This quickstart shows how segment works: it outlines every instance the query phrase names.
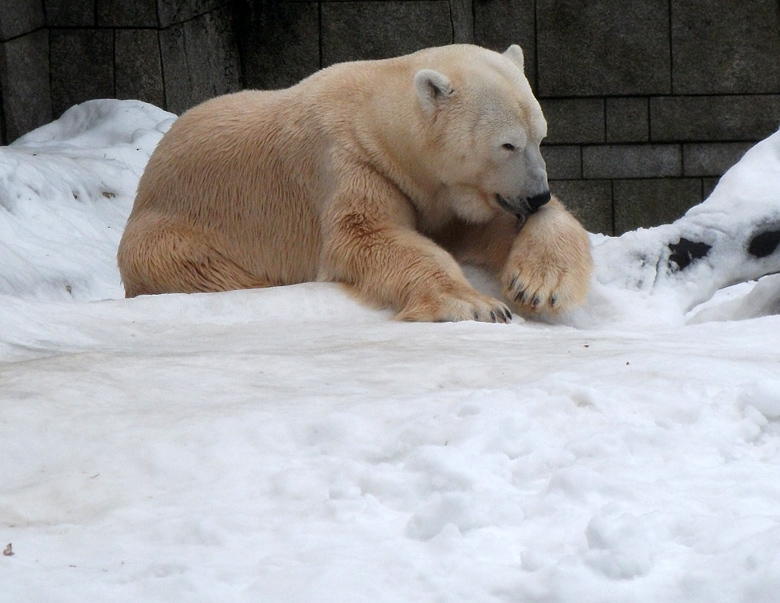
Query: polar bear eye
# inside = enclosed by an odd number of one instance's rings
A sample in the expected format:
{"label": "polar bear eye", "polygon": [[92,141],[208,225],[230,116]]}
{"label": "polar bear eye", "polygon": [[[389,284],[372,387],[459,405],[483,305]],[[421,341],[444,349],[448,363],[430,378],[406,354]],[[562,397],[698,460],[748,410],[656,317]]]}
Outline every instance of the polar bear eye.
{"label": "polar bear eye", "polygon": [[501,147],[511,152],[515,151],[516,150],[516,146],[510,143],[504,143]]}

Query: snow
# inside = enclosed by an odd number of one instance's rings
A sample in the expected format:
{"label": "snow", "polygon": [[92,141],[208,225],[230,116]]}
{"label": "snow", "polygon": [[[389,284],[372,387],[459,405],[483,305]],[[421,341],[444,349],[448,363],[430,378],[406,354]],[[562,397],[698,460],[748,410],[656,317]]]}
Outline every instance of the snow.
{"label": "snow", "polygon": [[[93,101],[73,108],[60,119],[0,150],[0,535],[15,554],[0,557],[0,601],[100,601],[427,602],[777,602],[780,588],[780,284],[778,252],[759,259],[746,256],[746,241],[780,216],[780,132],[755,147],[722,180],[710,199],[673,224],[612,238],[593,234],[597,274],[587,306],[552,322],[406,324],[356,303],[336,285],[322,283],[218,294],[152,296],[124,300],[114,255],[147,156],[175,116],[137,101]],[[713,251],[681,271],[669,263],[668,244],[683,236],[709,243]],[[471,269],[469,276],[484,290],[494,286],[488,277]]]}
{"label": "snow", "polygon": [[[605,241],[596,247],[597,278],[599,282],[635,290],[652,291],[656,296],[661,295],[680,310],[686,311],[708,300],[718,291],[728,286],[780,271],[780,253],[774,253],[764,257],[755,257],[747,252],[755,236],[770,232],[780,238],[780,131],[749,150],[742,159],[724,175],[711,195],[706,201],[690,209],[684,217],[672,224],[650,229],[642,229]],[[708,245],[713,249],[705,258],[688,269],[676,271],[669,263],[671,253],[667,243],[678,243],[681,238]]]}

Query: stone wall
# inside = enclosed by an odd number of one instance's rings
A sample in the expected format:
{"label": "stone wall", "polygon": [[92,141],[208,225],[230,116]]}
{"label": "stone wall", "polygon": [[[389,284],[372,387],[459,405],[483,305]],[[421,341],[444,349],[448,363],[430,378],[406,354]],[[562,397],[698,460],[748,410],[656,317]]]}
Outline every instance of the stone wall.
{"label": "stone wall", "polygon": [[207,98],[246,87],[271,88],[288,86],[322,67],[345,60],[393,56],[434,45],[468,41],[499,50],[517,42],[524,48],[528,75],[548,117],[549,133],[544,150],[553,190],[573,207],[591,230],[617,234],[633,228],[671,221],[709,194],[720,175],[752,145],[780,127],[780,0],[495,0],[275,0],[0,0],[0,132],[4,143],[56,117],[73,104],[93,98],[137,98],[178,113]]}

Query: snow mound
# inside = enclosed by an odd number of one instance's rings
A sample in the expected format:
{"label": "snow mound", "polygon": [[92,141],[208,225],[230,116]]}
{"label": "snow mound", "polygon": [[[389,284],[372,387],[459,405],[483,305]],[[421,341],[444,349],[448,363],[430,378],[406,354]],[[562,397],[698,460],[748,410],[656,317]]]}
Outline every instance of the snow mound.
{"label": "snow mound", "polygon": [[[739,162],[725,173],[708,199],[693,208],[672,224],[629,232],[617,238],[599,237],[593,246],[596,269],[595,300],[622,294],[615,291],[637,293],[627,297],[633,304],[653,308],[659,319],[668,322],[682,319],[686,313],[710,299],[718,291],[731,285],[756,279],[780,271],[780,130],[749,150]],[[597,312],[581,313],[580,321],[584,324],[604,323],[604,315]],[[636,317],[629,309],[628,322]],[[770,302],[766,311],[773,312]]]}
{"label": "snow mound", "polygon": [[72,107],[58,120],[22,137],[0,150],[0,293],[26,298],[91,300],[124,296],[115,259],[117,247],[132,205],[138,180],[154,148],[176,117],[151,105],[136,101],[96,100]]}
{"label": "snow mound", "polygon": [[[0,150],[0,250],[0,293],[25,299],[86,301],[124,297],[114,255],[132,204],[138,180],[153,149],[176,116],[139,101],[96,100],[73,107],[58,120],[32,132]],[[710,197],[673,224],[630,232],[618,238],[593,235],[596,274],[587,304],[555,320],[579,328],[608,328],[618,325],[683,324],[689,315],[693,321],[724,320],[774,313],[780,297],[768,282],[738,309],[735,301],[716,311],[711,302],[704,312],[697,308],[721,289],[780,270],[780,131],[749,150],[740,162],[725,174]],[[494,278],[471,268],[466,274],[479,289],[494,295],[500,290]]]}

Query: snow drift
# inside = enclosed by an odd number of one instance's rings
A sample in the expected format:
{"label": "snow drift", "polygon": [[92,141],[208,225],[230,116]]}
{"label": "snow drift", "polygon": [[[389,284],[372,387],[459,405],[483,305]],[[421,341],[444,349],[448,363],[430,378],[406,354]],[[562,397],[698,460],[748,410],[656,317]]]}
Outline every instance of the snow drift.
{"label": "snow drift", "polygon": [[[435,602],[775,602],[780,588],[780,354],[777,275],[746,282],[777,270],[778,252],[751,254],[755,237],[774,230],[780,210],[780,133],[755,146],[723,179],[711,198],[674,224],[611,238],[594,235],[597,276],[588,305],[553,324],[515,320],[514,324],[405,324],[353,302],[334,284],[309,284],[261,290],[123,299],[114,256],[138,178],[149,155],[174,116],[138,102],[95,101],[75,107],[57,121],[0,150],[0,534],[14,554],[0,557],[0,598],[19,601],[94,601]],[[468,272],[483,288],[493,286],[484,273]]]}

